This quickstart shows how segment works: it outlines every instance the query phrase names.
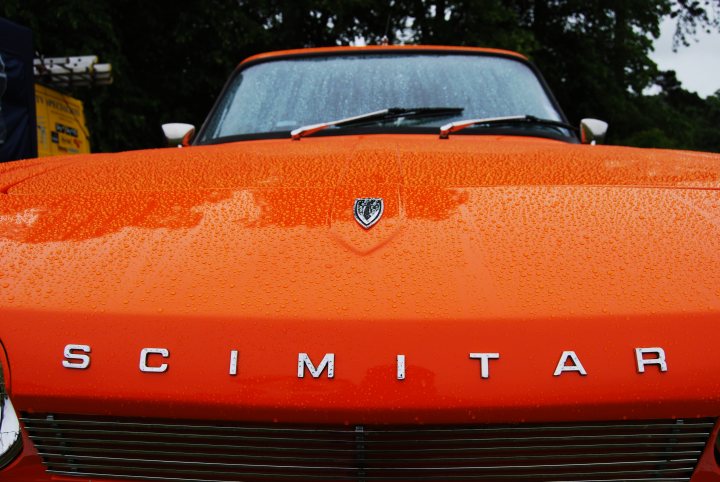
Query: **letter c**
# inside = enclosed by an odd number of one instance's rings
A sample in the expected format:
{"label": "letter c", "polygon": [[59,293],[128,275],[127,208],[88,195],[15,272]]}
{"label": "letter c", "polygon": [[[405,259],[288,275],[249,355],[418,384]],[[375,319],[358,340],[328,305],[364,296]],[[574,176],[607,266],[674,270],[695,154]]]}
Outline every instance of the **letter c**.
{"label": "letter c", "polygon": [[164,358],[169,358],[169,351],[164,348],[142,348],[140,355],[139,367],[141,372],[160,373],[167,371],[168,367],[168,363],[163,363],[158,366],[149,366],[147,365],[149,355],[154,354],[160,355]]}

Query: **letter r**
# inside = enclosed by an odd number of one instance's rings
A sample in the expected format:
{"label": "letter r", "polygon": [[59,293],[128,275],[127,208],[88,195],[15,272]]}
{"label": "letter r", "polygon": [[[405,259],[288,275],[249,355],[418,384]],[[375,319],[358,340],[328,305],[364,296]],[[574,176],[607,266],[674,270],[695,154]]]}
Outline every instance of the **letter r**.
{"label": "letter r", "polygon": [[[637,367],[638,373],[645,373],[645,366],[650,365],[658,365],[660,372],[667,372],[668,369],[664,349],[659,347],[652,347],[650,348],[635,348]],[[655,355],[655,358],[651,358],[649,359],[645,358],[646,353],[648,355]]]}

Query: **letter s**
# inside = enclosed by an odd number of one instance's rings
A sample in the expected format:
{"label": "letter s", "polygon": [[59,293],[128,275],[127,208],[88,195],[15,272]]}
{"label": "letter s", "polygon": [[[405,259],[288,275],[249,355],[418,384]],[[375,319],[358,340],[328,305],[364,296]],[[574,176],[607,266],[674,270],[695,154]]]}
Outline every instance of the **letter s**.
{"label": "letter s", "polygon": [[[87,369],[90,363],[90,356],[88,355],[91,351],[90,345],[69,344],[64,347],[64,359],[62,362],[63,367],[73,369]],[[77,351],[84,352],[82,353],[73,353]]]}

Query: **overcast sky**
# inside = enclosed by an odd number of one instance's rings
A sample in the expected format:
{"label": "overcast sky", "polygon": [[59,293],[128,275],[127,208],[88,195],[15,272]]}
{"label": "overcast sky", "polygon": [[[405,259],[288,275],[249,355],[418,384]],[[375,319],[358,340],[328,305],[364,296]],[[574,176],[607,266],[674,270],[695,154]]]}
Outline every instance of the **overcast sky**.
{"label": "overcast sky", "polygon": [[661,24],[661,37],[655,41],[655,52],[651,54],[651,58],[656,62],[661,70],[675,70],[679,79],[686,90],[696,92],[702,97],[714,94],[720,87],[720,33],[715,32],[711,34],[699,33],[697,37],[698,41],[692,41],[689,47],[680,46],[675,54],[672,50],[672,40],[675,27],[673,20],[667,19]]}

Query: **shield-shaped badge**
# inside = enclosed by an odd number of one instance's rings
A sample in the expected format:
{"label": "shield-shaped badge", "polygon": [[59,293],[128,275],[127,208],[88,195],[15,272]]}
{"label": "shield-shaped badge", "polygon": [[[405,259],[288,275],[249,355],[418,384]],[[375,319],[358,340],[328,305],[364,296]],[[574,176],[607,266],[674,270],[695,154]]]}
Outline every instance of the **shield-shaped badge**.
{"label": "shield-shaped badge", "polygon": [[383,213],[384,205],[382,198],[359,198],[355,200],[354,207],[354,216],[356,220],[363,228],[368,229],[378,222]]}

